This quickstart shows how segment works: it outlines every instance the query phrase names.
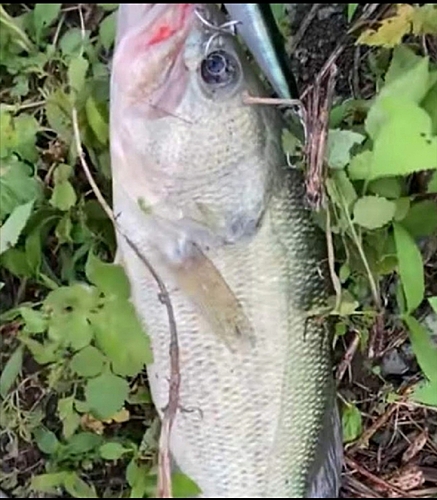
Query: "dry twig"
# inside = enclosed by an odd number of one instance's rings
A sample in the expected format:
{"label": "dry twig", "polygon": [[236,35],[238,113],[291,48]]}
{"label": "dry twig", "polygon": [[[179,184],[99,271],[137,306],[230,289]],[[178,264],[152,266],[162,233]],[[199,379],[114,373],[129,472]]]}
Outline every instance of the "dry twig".
{"label": "dry twig", "polygon": [[168,291],[165,285],[146,257],[140,252],[135,244],[124,232],[118,223],[112,211],[97,186],[86,162],[81,140],[77,114],[77,110],[73,106],[72,115],[72,120],[75,142],[81,166],[98,201],[107,215],[114,225],[115,230],[124,238],[136,255],[152,275],[158,287],[160,300],[166,308],[169,322],[170,338],[169,350],[170,364],[170,383],[168,404],[164,411],[159,442],[158,463],[158,498],[172,498],[171,472],[170,449],[170,435],[179,404],[180,373],[179,366],[179,352],[177,328],[173,309]]}

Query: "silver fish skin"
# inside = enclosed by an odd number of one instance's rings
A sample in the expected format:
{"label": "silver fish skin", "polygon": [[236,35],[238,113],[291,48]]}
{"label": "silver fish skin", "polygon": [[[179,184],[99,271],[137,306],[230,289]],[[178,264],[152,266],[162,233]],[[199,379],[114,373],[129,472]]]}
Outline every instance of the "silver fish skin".
{"label": "silver fish skin", "polygon": [[[251,106],[244,104],[243,94],[266,95],[263,88],[249,67],[235,38],[208,25],[221,25],[225,20],[214,4],[121,4],[111,83],[111,152],[114,212],[122,229],[151,263],[169,289],[177,323],[180,354],[180,408],[171,433],[170,447],[177,466],[198,484],[203,498],[326,498],[338,495],[342,455],[341,436],[331,368],[332,330],[328,323],[312,312],[325,305],[329,292],[324,241],[304,204],[304,181],[300,170],[287,168],[281,145],[282,116],[272,106]],[[131,284],[132,300],[151,340],[155,362],[147,367],[152,399],[161,417],[168,401],[170,372],[168,319],[156,282],[124,238],[118,237],[118,260],[123,264]],[[204,21],[194,14],[197,7]]]}

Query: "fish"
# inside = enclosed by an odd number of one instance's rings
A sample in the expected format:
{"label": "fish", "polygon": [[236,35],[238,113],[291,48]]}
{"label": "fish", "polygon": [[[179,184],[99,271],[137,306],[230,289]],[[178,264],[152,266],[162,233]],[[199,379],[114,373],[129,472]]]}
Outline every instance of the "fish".
{"label": "fish", "polygon": [[270,4],[224,4],[233,21],[237,21],[236,30],[241,36],[254,58],[272,86],[280,99],[298,99],[299,95],[295,78],[286,57],[282,38],[273,15]]}
{"label": "fish", "polygon": [[123,266],[131,286],[131,299],[152,345],[153,362],[146,367],[153,402],[161,419],[169,398],[170,363],[169,354],[170,335],[168,318],[156,280],[130,243],[145,257],[168,289],[176,321],[179,347],[180,405],[170,435],[170,452],[178,469],[197,484],[202,498],[326,498],[338,495],[342,462],[342,443],[331,356],[333,330],[329,320],[315,313],[325,306],[331,292],[324,238],[304,202],[304,173],[288,166],[280,143],[284,124],[280,112],[273,106],[247,104],[244,95],[268,95],[222,13],[215,4],[120,4],[110,86],[110,142],[113,206],[121,232],[117,233],[117,261]]}

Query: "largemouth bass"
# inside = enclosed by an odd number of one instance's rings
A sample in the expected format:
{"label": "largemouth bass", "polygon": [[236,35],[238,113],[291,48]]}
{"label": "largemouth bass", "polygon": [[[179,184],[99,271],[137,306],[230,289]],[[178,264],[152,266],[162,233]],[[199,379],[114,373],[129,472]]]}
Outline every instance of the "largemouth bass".
{"label": "largemouth bass", "polygon": [[[244,94],[265,95],[264,89],[251,70],[235,38],[227,30],[223,16],[213,4],[120,4],[111,83],[111,151],[114,211],[119,225],[153,266],[169,290],[177,324],[180,353],[180,407],[172,430],[170,447],[177,466],[197,483],[204,498],[293,498],[337,496],[342,451],[330,358],[331,330],[314,312],[325,305],[329,290],[323,239],[304,204],[304,181],[301,171],[287,167],[281,145],[282,116],[271,106],[245,105]],[[134,305],[151,339],[154,361],[148,368],[151,395],[161,417],[168,402],[170,369],[168,317],[155,280],[123,236],[118,237],[118,257],[129,277]]]}

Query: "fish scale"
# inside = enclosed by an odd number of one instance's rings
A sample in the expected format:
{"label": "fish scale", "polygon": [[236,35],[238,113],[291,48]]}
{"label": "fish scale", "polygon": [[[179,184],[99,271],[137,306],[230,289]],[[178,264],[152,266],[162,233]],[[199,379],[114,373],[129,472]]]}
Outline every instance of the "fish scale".
{"label": "fish scale", "polygon": [[[199,485],[203,498],[297,498],[337,495],[342,440],[330,428],[338,425],[331,370],[330,347],[333,334],[327,322],[314,317],[311,311],[325,305],[329,293],[324,240],[304,204],[304,180],[301,171],[287,167],[281,145],[282,118],[271,106],[246,106],[241,98],[244,90],[260,96],[264,91],[245,62],[233,38],[224,36],[220,44],[240,57],[244,77],[232,91],[213,98],[200,91],[196,72],[189,73],[182,99],[170,114],[151,119],[130,108],[114,73],[111,86],[111,135],[114,209],[121,227],[153,266],[169,290],[177,326],[180,355],[180,405],[171,434],[170,450],[179,468]],[[170,368],[168,318],[153,278],[124,239],[118,237],[118,253],[131,284],[132,301],[151,340],[154,362],[148,368],[151,395],[160,416],[168,401]],[[198,244],[207,262],[200,284],[195,260],[186,279],[193,281],[192,293],[209,286],[213,298],[221,283],[208,280],[211,267],[224,280],[254,331],[254,344],[231,350],[186,289],[171,263],[172,256],[183,257],[186,241]],[[195,40],[209,39],[200,21],[193,21],[190,54]],[[137,200],[143,197],[148,208],[144,211]],[[223,303],[217,294],[216,308]]]}

